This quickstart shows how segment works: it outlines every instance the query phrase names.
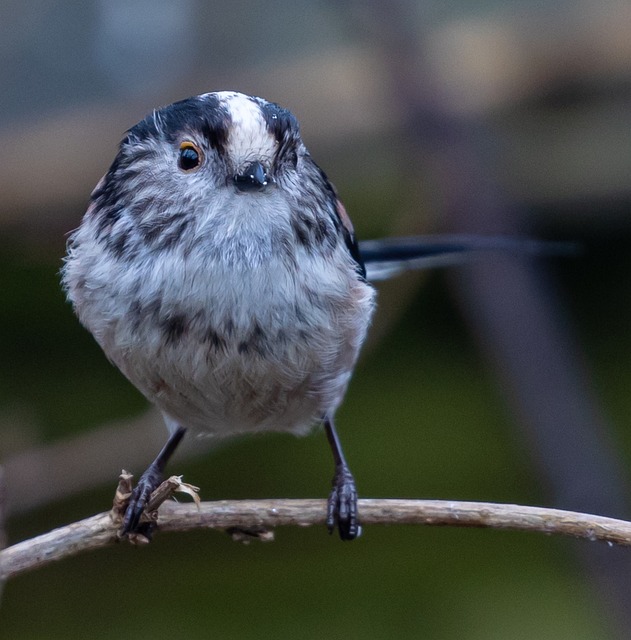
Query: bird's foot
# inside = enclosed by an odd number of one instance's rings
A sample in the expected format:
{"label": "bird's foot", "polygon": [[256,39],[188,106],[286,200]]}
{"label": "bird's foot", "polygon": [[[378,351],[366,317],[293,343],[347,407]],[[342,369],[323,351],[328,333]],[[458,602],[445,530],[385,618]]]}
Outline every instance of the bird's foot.
{"label": "bird's foot", "polygon": [[135,488],[132,492],[124,515],[123,524],[120,533],[120,537],[131,534],[139,534],[149,540],[155,527],[155,522],[141,522],[141,517],[145,511],[152,494],[161,484],[163,480],[165,467],[186,432],[185,428],[177,427],[171,435],[157,456],[140,478]]}
{"label": "bird's foot", "polygon": [[141,518],[153,492],[159,487],[163,480],[163,471],[153,462],[141,476],[136,486],[132,492],[124,515],[123,524],[120,535],[123,536],[130,534],[140,534],[150,540],[156,523],[150,522],[141,522]]}
{"label": "bird's foot", "polygon": [[333,479],[332,488],[327,505],[327,528],[331,534],[337,525],[339,535],[342,540],[352,540],[361,535],[361,527],[359,523],[357,501],[357,492],[354,478],[346,464],[337,468]]}

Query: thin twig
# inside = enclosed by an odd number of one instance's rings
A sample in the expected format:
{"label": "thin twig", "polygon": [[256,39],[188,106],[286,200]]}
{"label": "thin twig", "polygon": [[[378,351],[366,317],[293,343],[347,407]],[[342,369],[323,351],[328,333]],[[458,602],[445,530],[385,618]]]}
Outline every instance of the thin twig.
{"label": "thin twig", "polygon": [[[420,524],[424,525],[478,527],[536,532],[563,535],[627,546],[631,546],[631,522],[570,511],[517,505],[451,501],[384,499],[360,499],[359,512],[363,525],[384,524]],[[201,503],[197,509],[196,505],[167,502],[160,507],[158,526],[159,531],[185,531],[202,528],[221,529],[258,530],[288,525],[307,526],[324,524],[326,516],[326,504],[324,500],[311,499],[226,501]],[[14,545],[0,552],[0,578],[7,579],[75,554],[113,544],[119,540],[117,533],[119,526],[110,512],[105,512]]]}

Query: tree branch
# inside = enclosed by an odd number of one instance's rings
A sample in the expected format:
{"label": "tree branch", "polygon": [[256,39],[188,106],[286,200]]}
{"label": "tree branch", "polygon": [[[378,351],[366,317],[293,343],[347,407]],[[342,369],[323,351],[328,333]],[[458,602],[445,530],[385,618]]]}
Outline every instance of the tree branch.
{"label": "tree branch", "polygon": [[[562,510],[504,504],[426,500],[380,499],[360,499],[359,512],[363,525],[384,524],[416,524],[436,526],[463,526],[538,532],[548,534],[556,534],[631,546],[631,522],[604,517]],[[324,524],[326,516],[326,501],[317,499],[280,499],[272,500],[221,501],[200,503],[199,508],[192,504],[165,503],[160,507],[158,529],[162,531],[185,531],[203,528],[228,530],[233,529],[258,532],[281,526],[307,526]],[[114,512],[105,512],[60,528],[14,545],[0,552],[0,579],[7,579],[81,552],[106,546],[119,541],[117,533],[120,525]]]}

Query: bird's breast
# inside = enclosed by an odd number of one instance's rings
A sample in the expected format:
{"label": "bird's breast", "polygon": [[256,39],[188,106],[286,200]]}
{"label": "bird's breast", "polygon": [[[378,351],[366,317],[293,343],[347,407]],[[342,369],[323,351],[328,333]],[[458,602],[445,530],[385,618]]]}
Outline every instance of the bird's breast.
{"label": "bird's breast", "polygon": [[220,258],[204,252],[172,260],[137,274],[134,282],[128,273],[115,283],[122,290],[114,296],[127,308],[112,320],[100,339],[103,349],[135,385],[173,419],[196,430],[222,433],[273,429],[302,432],[341,401],[372,312],[372,288],[360,281],[342,254],[332,260],[305,255],[299,259],[266,249],[263,243],[256,250],[248,243],[249,253],[235,241]]}

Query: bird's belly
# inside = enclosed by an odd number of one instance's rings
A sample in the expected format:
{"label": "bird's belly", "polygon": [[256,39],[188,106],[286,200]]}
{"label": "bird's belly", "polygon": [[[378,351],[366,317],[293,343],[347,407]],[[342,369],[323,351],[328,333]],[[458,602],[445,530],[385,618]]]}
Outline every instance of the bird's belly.
{"label": "bird's belly", "polygon": [[296,371],[296,377],[293,381],[283,380],[273,371],[253,372],[251,365],[245,368],[229,363],[220,373],[211,369],[197,383],[190,381],[174,386],[164,383],[163,390],[154,396],[154,400],[172,420],[198,431],[222,434],[270,430],[304,433],[325,413],[332,394],[321,389],[316,381],[319,375]]}
{"label": "bird's belly", "polygon": [[[355,354],[345,353],[351,347],[340,343],[339,336],[310,338],[306,335],[270,340],[264,339],[269,329],[257,323],[256,335],[235,336],[231,339],[205,341],[198,335],[183,335],[151,353],[146,350],[146,344],[159,344],[161,338],[149,339],[116,358],[118,366],[144,394],[175,422],[195,431],[223,434],[268,430],[304,433],[327,412],[335,409],[341,400],[348,382]],[[338,348],[322,348],[323,339]],[[295,334],[295,328],[288,328],[285,333]]]}
{"label": "bird's belly", "polygon": [[[134,308],[117,322],[102,347],[128,378],[173,421],[194,431],[214,433],[221,435],[257,431],[286,431],[304,433],[327,413],[332,413],[341,402],[366,331],[372,307],[372,290],[364,283],[349,279],[348,291],[329,290],[307,300],[302,292],[282,297],[253,294],[234,301],[217,300],[196,309],[162,304],[159,310]],[[217,313],[217,309],[232,309],[233,313]],[[355,286],[363,297],[354,293]]]}
{"label": "bird's belly", "polygon": [[211,259],[205,252],[186,256],[165,252],[159,263],[155,261],[126,270],[116,263],[118,277],[96,279],[94,275],[73,293],[76,310],[108,356],[140,391],[175,422],[193,430],[221,434],[273,430],[303,433],[326,414],[334,411],[342,400],[374,307],[374,289],[357,277],[342,247],[337,246],[338,256],[306,256],[299,267],[272,253],[249,256],[234,250],[235,259]]}

